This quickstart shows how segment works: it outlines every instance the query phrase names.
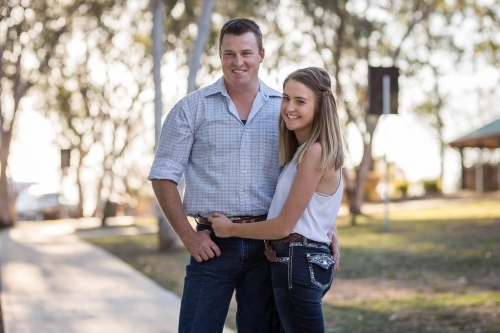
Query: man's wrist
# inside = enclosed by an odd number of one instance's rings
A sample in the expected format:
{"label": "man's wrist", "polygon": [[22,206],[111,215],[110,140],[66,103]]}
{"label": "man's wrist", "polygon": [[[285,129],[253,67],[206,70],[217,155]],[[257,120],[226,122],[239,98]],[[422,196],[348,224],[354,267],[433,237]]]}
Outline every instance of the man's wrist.
{"label": "man's wrist", "polygon": [[181,230],[177,231],[176,232],[180,239],[184,241],[184,238],[190,237],[196,232],[191,226],[189,223],[187,221],[188,227],[183,227]]}
{"label": "man's wrist", "polygon": [[234,237],[236,232],[235,228],[236,228],[238,224],[237,223],[234,223],[230,224],[228,229],[230,237]]}

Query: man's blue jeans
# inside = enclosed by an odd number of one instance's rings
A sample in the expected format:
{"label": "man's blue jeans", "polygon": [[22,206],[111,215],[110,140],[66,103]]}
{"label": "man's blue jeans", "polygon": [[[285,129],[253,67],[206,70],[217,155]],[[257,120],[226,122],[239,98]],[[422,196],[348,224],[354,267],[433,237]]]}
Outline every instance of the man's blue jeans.
{"label": "man's blue jeans", "polygon": [[334,260],[328,245],[298,242],[291,242],[272,246],[276,253],[276,261],[272,263],[272,278],[275,300],[281,322],[286,333],[310,332],[319,333],[324,332],[324,326],[322,310],[322,297],[330,288],[332,281]]}
{"label": "man's blue jeans", "polygon": [[[234,289],[236,289],[237,312],[236,321],[238,333],[261,333],[272,332],[273,320],[277,319],[275,308],[271,280],[271,264],[264,255],[265,248],[263,240],[252,240],[235,237],[225,238],[218,238],[212,233],[211,238],[219,247],[222,255],[199,263],[192,257],[186,268],[186,275],[181,305],[179,325],[179,333],[218,333],[222,331]],[[207,229],[212,230],[210,226],[198,224],[197,231]]]}

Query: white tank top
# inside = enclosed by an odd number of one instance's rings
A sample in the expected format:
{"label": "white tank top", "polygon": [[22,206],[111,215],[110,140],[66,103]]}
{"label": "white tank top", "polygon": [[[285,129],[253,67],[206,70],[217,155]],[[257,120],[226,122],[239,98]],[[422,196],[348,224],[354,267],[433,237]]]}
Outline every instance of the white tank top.
{"label": "white tank top", "polygon": [[[316,241],[329,244],[330,240],[327,234],[331,231],[334,226],[341,204],[343,192],[342,172],[339,186],[333,195],[328,196],[315,191],[308,205],[295,226],[292,230],[292,233],[296,233]],[[293,160],[285,166],[279,177],[274,196],[268,214],[268,219],[274,218],[278,216],[288,196],[297,171],[296,155]]]}

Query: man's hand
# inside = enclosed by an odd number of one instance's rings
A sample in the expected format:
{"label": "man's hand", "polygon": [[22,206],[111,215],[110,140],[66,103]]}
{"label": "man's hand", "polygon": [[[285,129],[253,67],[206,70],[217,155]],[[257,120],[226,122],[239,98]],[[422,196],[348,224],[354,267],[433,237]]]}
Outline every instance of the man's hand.
{"label": "man's hand", "polygon": [[229,228],[233,223],[231,220],[224,215],[216,212],[215,211],[211,217],[207,219],[212,223],[212,227],[216,235],[223,238],[229,237],[233,236],[230,233]]}
{"label": "man's hand", "polygon": [[330,245],[333,257],[335,262],[334,266],[334,270],[338,270],[339,266],[340,255],[340,251],[338,239],[336,231],[331,233],[329,233],[329,238],[330,236],[331,241]]}
{"label": "man's hand", "polygon": [[181,237],[181,239],[189,253],[193,256],[196,261],[199,262],[206,261],[217,256],[218,258],[221,254],[219,247],[214,243],[210,237],[211,232],[208,230],[204,230],[202,231],[189,233],[188,237]]}
{"label": "man's hand", "polygon": [[210,231],[207,230],[198,232],[194,231],[192,227],[187,219],[177,187],[177,183],[170,180],[162,179],[156,179],[152,181],[153,189],[158,200],[160,206],[170,224],[179,237],[190,254],[199,262],[213,258],[221,254],[220,250],[216,244],[210,239]]}

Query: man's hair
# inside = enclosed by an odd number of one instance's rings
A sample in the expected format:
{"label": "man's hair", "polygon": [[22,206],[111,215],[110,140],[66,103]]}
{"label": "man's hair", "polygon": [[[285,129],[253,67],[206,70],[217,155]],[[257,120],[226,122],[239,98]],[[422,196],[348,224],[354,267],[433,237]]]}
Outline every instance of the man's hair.
{"label": "man's hair", "polygon": [[260,52],[263,48],[262,41],[262,34],[258,25],[252,20],[244,18],[236,18],[231,20],[227,21],[221,29],[219,39],[219,51],[221,48],[222,42],[224,35],[229,34],[240,36],[248,32],[252,32],[255,35]]}
{"label": "man's hair", "polygon": [[[303,84],[310,89],[311,89],[315,96],[314,115],[311,127],[310,137],[298,153],[297,159],[297,163],[301,162],[308,150],[315,142],[319,142],[322,147],[322,158],[317,168],[324,169],[328,169],[332,167],[338,169],[343,166],[344,158],[344,143],[337,111],[336,102],[331,90],[331,82],[329,74],[323,69],[315,67],[310,67],[297,70],[288,75],[283,84],[283,90],[290,79]],[[287,129],[284,119],[280,115],[279,124],[279,158],[282,165],[290,162],[293,158],[299,146],[294,132]]]}

